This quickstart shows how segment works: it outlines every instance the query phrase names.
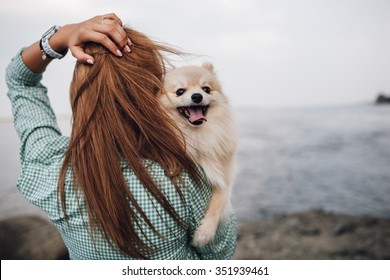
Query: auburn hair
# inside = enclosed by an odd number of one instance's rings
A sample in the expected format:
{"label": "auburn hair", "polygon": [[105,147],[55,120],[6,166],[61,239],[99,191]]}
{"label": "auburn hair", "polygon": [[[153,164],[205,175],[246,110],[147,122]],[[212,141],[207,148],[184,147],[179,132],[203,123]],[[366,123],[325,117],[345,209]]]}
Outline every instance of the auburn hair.
{"label": "auburn hair", "polygon": [[[158,233],[133,196],[126,182],[120,166],[120,160],[125,160],[145,188],[180,225],[185,226],[185,224],[148,172],[144,164],[144,159],[150,159],[162,166],[179,195],[183,199],[181,191],[182,181],[180,175],[183,170],[199,183],[202,177],[196,164],[186,152],[184,138],[173,121],[161,107],[156,97],[159,93],[164,92],[163,79],[166,69],[165,53],[179,54],[174,49],[151,40],[141,33],[129,28],[124,28],[132,42],[131,53],[124,52],[122,57],[116,57],[100,44],[91,43],[85,44],[85,52],[94,56],[94,66],[77,62],[75,67],[70,89],[70,95],[73,118],[72,129],[69,146],[65,154],[59,178],[59,191],[62,208],[66,218],[65,187],[65,179],[68,168],[71,168],[76,190],[81,189],[87,206],[91,237],[98,230],[115,246],[124,254],[136,258],[146,258],[151,249],[136,232],[138,213],[154,232]],[[136,211],[131,208],[130,204],[134,207]]]}

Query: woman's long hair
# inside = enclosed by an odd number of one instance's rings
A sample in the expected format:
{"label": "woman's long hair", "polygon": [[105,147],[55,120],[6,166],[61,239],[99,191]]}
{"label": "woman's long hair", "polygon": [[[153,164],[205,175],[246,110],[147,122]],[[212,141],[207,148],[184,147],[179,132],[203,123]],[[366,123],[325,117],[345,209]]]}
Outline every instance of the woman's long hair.
{"label": "woman's long hair", "polygon": [[[163,82],[165,68],[163,52],[177,53],[169,47],[153,42],[144,35],[126,27],[126,31],[133,44],[131,53],[124,53],[122,57],[117,57],[99,44],[90,43],[85,46],[85,51],[95,57],[95,65],[89,65],[80,63],[76,64],[70,90],[71,103],[73,114],[73,124],[69,147],[65,154],[64,160],[59,179],[59,187],[62,207],[66,218],[65,187],[65,176],[70,166],[77,187],[82,190],[88,211],[91,235],[98,229],[114,245],[118,247],[122,253],[132,257],[143,258],[150,252],[150,247],[136,234],[136,228],[139,224],[137,212],[153,231],[157,232],[129,190],[120,166],[120,160],[125,160],[145,188],[180,225],[185,224],[148,172],[144,164],[144,159],[150,159],[160,164],[182,198],[180,187],[180,172],[185,171],[198,182],[202,179],[196,165],[186,152],[184,139],[173,122],[157,101],[156,95],[164,91]],[[132,210],[130,203],[136,210]]]}

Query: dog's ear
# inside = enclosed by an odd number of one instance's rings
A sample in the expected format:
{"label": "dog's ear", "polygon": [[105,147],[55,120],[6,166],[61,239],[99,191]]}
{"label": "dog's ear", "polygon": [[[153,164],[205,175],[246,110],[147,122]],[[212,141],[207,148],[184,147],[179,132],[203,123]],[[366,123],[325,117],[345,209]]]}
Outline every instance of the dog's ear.
{"label": "dog's ear", "polygon": [[214,74],[214,68],[213,64],[208,62],[204,62],[202,65],[203,68]]}
{"label": "dog's ear", "polygon": [[177,68],[178,67],[176,67],[172,65],[169,66],[171,67],[167,67],[165,73],[163,73],[163,80],[164,80],[168,73],[172,71]]}

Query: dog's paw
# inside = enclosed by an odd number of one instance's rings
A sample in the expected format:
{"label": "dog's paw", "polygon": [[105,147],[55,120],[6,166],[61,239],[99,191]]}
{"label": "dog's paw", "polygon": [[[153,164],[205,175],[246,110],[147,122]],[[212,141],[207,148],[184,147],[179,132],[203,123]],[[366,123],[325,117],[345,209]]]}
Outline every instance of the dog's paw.
{"label": "dog's paw", "polygon": [[195,231],[193,237],[193,245],[197,247],[202,247],[206,245],[211,241],[214,239],[217,229],[218,226],[218,222],[217,222],[212,219],[203,218],[199,226]]}

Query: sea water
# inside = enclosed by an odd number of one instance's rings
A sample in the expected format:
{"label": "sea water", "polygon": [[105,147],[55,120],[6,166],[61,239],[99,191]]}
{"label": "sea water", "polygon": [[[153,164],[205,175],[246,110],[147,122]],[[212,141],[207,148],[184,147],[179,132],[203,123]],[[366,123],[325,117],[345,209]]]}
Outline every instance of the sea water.
{"label": "sea water", "polygon": [[390,106],[365,105],[360,106],[295,109],[263,109],[255,108],[238,110],[236,114],[240,128],[240,143],[238,153],[238,161],[239,171],[234,185],[233,202],[238,217],[242,220],[259,219],[292,212],[313,209],[319,209],[356,215],[368,215],[390,217]]}

